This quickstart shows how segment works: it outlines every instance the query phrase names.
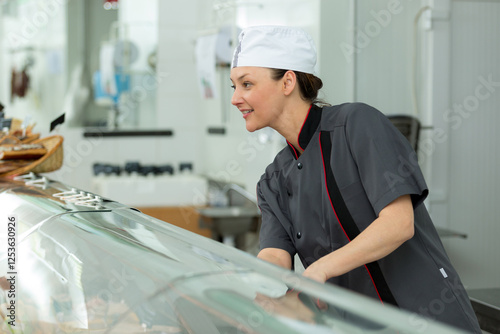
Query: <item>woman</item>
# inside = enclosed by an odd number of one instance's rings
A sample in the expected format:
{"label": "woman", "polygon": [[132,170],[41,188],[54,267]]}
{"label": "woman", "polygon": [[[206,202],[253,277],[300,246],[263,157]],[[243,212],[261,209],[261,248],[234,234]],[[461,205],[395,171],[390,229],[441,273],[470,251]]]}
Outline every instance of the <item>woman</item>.
{"label": "woman", "polygon": [[239,44],[234,54],[231,75],[234,91],[232,102],[243,114],[247,130],[252,132],[269,126],[285,137],[288,144],[267,168],[257,186],[258,203],[262,213],[262,227],[260,233],[261,250],[257,257],[288,269],[292,269],[294,255],[298,254],[305,268],[303,275],[320,282],[330,282],[425,316],[474,332],[481,332],[466,292],[447,256],[425,207],[422,203],[429,193],[416,159],[416,155],[408,142],[383,114],[368,105],[353,103],[324,107],[319,106],[316,99],[323,82],[314,75],[316,60],[316,52],[312,39],[302,30],[290,27],[262,26],[245,29],[240,35]]}

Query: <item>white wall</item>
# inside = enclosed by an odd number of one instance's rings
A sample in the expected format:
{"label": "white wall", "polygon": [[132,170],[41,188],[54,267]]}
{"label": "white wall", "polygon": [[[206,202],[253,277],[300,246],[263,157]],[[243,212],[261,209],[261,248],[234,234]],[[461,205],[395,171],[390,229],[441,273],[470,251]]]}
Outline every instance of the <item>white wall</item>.
{"label": "white wall", "polygon": [[500,227],[498,220],[500,209],[497,199],[500,195],[500,180],[498,170],[500,163],[500,137],[498,133],[500,97],[500,42],[498,35],[500,28],[500,3],[489,1],[451,1],[450,86],[450,102],[448,108],[435,113],[448,123],[449,153],[449,171],[447,204],[448,208],[449,226],[468,234],[467,240],[447,240],[446,245],[454,262],[463,275],[463,279],[473,288],[500,287],[499,245]]}
{"label": "white wall", "polygon": [[413,45],[413,26],[414,18],[421,6],[420,1],[397,1],[378,0],[374,1],[357,1],[355,43],[356,53],[356,100],[365,102],[377,108],[387,114],[413,114],[411,91],[411,80]]}
{"label": "white wall", "polygon": [[342,1],[338,2],[322,0],[319,12],[319,38],[317,43],[321,46],[318,55],[319,62],[321,63],[321,78],[324,85],[321,93],[320,98],[333,105],[348,102],[354,101],[355,91],[355,74],[356,58],[354,53],[345,52],[346,48],[354,46],[353,37],[353,27],[355,23],[355,7],[353,1]]}

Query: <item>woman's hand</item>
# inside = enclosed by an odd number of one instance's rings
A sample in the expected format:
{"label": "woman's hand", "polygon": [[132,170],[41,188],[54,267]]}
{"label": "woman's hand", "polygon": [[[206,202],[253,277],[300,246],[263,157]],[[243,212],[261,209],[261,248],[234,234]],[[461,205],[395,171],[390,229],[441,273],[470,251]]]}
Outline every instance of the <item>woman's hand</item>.
{"label": "woman's hand", "polygon": [[319,282],[321,283],[325,283],[326,282],[328,278],[326,272],[325,272],[318,268],[313,263],[313,264],[308,267],[302,274],[303,276]]}
{"label": "woman's hand", "polygon": [[308,323],[314,323],[314,317],[315,313],[305,305],[298,297],[299,292],[291,291],[281,297],[275,299],[259,293],[258,292],[254,301],[268,313],[274,315],[280,315],[292,319],[294,319]]}

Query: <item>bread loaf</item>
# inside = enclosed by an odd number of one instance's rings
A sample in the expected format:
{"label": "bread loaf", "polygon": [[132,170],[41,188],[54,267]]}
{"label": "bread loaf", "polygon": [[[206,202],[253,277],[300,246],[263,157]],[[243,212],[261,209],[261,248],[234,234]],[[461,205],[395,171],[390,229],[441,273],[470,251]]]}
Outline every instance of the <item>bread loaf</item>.
{"label": "bread loaf", "polygon": [[39,158],[46,154],[47,150],[41,145],[19,144],[17,145],[4,145],[0,146],[0,160],[34,160]]}

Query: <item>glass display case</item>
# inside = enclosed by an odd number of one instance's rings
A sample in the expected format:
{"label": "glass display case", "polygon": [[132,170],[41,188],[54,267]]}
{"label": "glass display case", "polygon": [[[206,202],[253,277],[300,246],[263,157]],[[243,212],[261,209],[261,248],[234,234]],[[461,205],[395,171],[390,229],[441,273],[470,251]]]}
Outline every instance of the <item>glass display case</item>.
{"label": "glass display case", "polygon": [[[250,333],[460,333],[455,329],[403,311],[329,284],[320,284],[289,271],[259,260],[249,254],[145,215],[132,208],[36,175],[32,175],[16,180],[0,180],[1,244],[0,255],[0,333],[201,333],[205,334]],[[7,231],[7,217],[16,217],[16,251],[15,266],[11,268],[12,254],[8,254]]]}

